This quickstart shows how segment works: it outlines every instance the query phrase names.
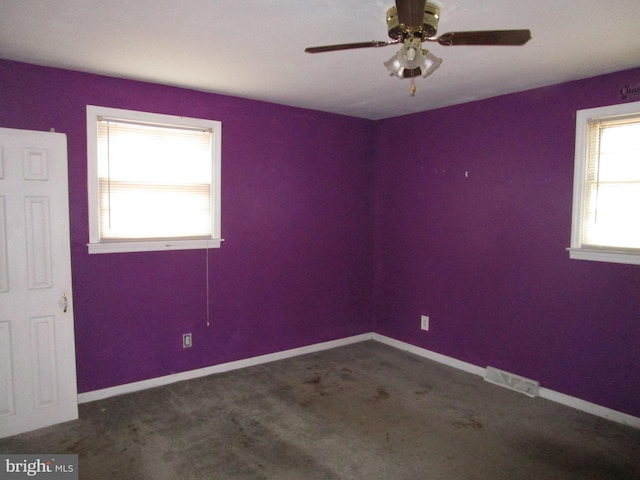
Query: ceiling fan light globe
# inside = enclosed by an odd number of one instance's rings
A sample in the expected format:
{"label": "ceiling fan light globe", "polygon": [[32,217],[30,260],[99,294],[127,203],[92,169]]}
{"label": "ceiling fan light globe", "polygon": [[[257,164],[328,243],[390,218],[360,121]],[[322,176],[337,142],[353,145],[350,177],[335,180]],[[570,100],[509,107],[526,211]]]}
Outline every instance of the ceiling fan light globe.
{"label": "ceiling fan light globe", "polygon": [[405,69],[402,65],[400,60],[397,54],[388,60],[389,61],[384,62],[385,67],[387,68],[392,76],[396,76],[403,79],[403,73]]}
{"label": "ceiling fan light globe", "polygon": [[431,53],[427,50],[422,50],[422,61],[419,67],[424,78],[430,75],[436,70],[438,69],[442,62],[442,60]]}

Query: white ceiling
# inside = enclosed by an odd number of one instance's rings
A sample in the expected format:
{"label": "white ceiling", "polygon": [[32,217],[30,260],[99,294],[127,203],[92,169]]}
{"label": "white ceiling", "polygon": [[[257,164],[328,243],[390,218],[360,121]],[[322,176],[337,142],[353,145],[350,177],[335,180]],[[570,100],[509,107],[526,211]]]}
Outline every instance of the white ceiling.
{"label": "white ceiling", "polygon": [[417,92],[413,98],[409,94],[410,80],[390,77],[382,63],[395,54],[399,46],[314,54],[303,53],[306,46],[388,39],[385,15],[393,0],[56,0],[0,0],[0,58],[177,86],[372,119],[391,117],[640,66],[640,0],[434,0],[441,10],[439,34],[450,31],[530,28],[533,39],[522,47],[469,46],[445,47],[432,42],[426,46],[444,61],[431,77],[416,79]]}

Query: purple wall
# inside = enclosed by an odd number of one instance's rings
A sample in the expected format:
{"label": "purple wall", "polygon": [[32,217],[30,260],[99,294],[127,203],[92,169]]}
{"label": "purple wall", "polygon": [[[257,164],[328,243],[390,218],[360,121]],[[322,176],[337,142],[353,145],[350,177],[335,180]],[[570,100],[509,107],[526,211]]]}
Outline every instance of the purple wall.
{"label": "purple wall", "polygon": [[[373,123],[364,120],[169,87],[0,61],[0,127],[66,132],[68,139],[72,259],[79,392],[84,392],[367,332],[371,329],[373,225]],[[99,255],[87,255],[88,242],[85,105],[89,104],[219,120],[223,121],[222,172],[222,233],[225,240],[221,248],[209,252],[211,326],[206,327],[205,250]],[[182,350],[182,336],[186,332],[193,332],[193,348]]]}
{"label": "purple wall", "polygon": [[[570,236],[575,110],[620,102],[619,86],[640,81],[638,69],[378,122],[369,121],[169,87],[0,61],[0,127],[60,131],[68,135],[72,253],[79,392],[83,392],[372,331],[481,366],[490,365],[541,381],[542,386],[640,417],[640,267],[570,260],[566,251]],[[206,326],[205,251],[88,255],[85,104],[215,119],[223,121],[223,247],[209,252],[211,327]],[[194,334],[194,348],[183,351],[180,336],[186,331]],[[431,315],[431,332],[419,331],[419,315]]]}
{"label": "purple wall", "polygon": [[[491,365],[541,382],[541,386],[640,417],[640,266],[570,260],[565,249],[570,242],[575,125],[575,110],[623,102],[620,97],[620,85],[640,82],[640,69],[628,71],[383,121],[377,124],[375,211],[375,331],[479,366]],[[431,315],[431,331],[419,331],[421,313]]]}

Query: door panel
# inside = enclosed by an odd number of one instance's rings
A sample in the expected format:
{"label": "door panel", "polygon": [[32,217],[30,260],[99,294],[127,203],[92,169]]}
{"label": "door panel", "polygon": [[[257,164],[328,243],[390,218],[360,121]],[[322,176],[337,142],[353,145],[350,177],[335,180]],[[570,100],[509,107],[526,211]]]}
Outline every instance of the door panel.
{"label": "door panel", "polygon": [[13,376],[11,366],[11,326],[9,322],[0,322],[0,417],[12,415],[15,414],[14,407]]}
{"label": "door panel", "polygon": [[66,138],[63,134],[25,131],[0,128],[0,437],[12,435],[74,419],[78,417],[70,253]]}
{"label": "door panel", "polygon": [[0,196],[0,293],[6,292],[9,286],[8,271],[7,240],[6,220],[5,207],[5,196]]}
{"label": "door panel", "polygon": [[51,278],[51,260],[50,227],[51,222],[48,198],[44,197],[27,197],[25,200],[27,255],[28,269],[28,284],[30,289],[48,288],[52,287]]}
{"label": "door panel", "polygon": [[40,408],[57,404],[58,400],[58,395],[55,364],[56,358],[54,328],[55,321],[54,317],[41,317],[31,319],[31,327],[32,359],[34,387],[34,403],[36,408]]}

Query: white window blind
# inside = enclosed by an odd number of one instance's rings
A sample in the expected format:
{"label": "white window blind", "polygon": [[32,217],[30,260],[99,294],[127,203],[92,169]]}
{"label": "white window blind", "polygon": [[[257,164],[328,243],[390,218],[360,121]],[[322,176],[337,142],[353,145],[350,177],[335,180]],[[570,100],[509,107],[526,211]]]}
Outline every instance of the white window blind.
{"label": "white window blind", "polygon": [[582,245],[589,247],[609,247],[625,249],[640,249],[640,117],[636,115],[621,117],[589,120],[587,127],[587,151],[582,219]]}
{"label": "white window blind", "polygon": [[104,118],[98,120],[98,159],[100,234],[102,241],[140,239],[212,237],[211,157],[212,132],[160,125],[149,125]]}

